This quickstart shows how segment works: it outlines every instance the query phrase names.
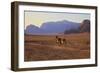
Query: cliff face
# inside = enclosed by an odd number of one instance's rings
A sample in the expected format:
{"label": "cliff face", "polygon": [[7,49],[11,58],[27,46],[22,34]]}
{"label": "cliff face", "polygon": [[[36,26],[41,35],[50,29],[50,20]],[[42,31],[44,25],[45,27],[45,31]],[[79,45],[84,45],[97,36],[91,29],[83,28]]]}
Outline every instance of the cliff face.
{"label": "cliff face", "polygon": [[55,34],[64,33],[65,30],[77,29],[78,27],[79,29],[80,23],[77,23],[66,20],[61,20],[63,21],[50,22],[46,22],[41,25],[41,27],[38,27],[33,24],[30,24],[30,25],[26,27],[25,32],[25,34],[32,34],[30,35],[38,34],[42,34],[40,35],[45,34]]}
{"label": "cliff face", "polygon": [[63,33],[66,33],[64,34],[75,33],[88,32],[90,32],[90,20],[83,20],[82,24],[81,22],[79,28],[75,29],[67,30]]}
{"label": "cliff face", "polygon": [[90,32],[90,20],[84,20],[81,24],[79,30],[80,28],[80,32]]}
{"label": "cliff face", "polygon": [[75,33],[88,32],[90,32],[90,20],[84,20],[80,23],[71,22],[66,20],[62,20],[64,21],[50,22],[43,23],[41,27],[38,27],[32,24],[28,26],[27,27],[25,30],[25,34],[32,34],[30,35],[38,34],[42,34],[40,35],[47,34],[57,34],[62,33],[66,34]]}

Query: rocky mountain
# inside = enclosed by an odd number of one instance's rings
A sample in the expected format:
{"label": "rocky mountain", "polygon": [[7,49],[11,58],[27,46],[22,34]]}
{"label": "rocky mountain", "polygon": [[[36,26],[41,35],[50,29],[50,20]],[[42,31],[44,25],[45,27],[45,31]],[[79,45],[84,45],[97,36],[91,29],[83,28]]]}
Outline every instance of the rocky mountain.
{"label": "rocky mountain", "polygon": [[72,29],[76,29],[79,28],[80,24],[81,23],[70,22],[72,21],[62,20],[64,21],[50,22],[46,22],[42,24],[40,28],[34,25],[35,24],[30,24],[30,25],[26,27],[25,32],[25,34],[33,34],[31,35],[38,34],[51,34],[60,33],[64,33],[65,30],[67,30],[67,31]]}
{"label": "rocky mountain", "polygon": [[38,34],[40,35],[43,34],[41,35],[46,34],[55,34],[59,33],[57,34],[62,33],[66,34],[75,33],[86,32],[90,32],[90,20],[83,20],[83,22],[81,23],[77,23],[65,20],[61,21],[53,22],[46,22],[42,24],[40,28],[34,25],[35,24],[30,24],[30,25],[26,27],[25,32],[25,34],[32,34],[30,35]]}
{"label": "rocky mountain", "polygon": [[80,28],[80,32],[90,32],[90,20],[84,20],[81,24],[79,30]]}
{"label": "rocky mountain", "polygon": [[65,34],[76,33],[86,32],[90,32],[90,20],[83,20],[82,24],[81,22],[79,28],[75,29],[65,30],[64,34],[65,32]]}
{"label": "rocky mountain", "polygon": [[49,33],[63,33],[65,30],[76,29],[81,25],[79,23],[71,22],[72,21],[62,20],[64,21],[51,22],[47,22],[42,24],[41,29],[43,29],[47,31]]}
{"label": "rocky mountain", "polygon": [[30,35],[35,34],[40,34],[47,33],[42,29],[41,29],[38,27],[32,24],[28,25],[30,26],[27,26],[24,32],[26,34],[32,34]]}

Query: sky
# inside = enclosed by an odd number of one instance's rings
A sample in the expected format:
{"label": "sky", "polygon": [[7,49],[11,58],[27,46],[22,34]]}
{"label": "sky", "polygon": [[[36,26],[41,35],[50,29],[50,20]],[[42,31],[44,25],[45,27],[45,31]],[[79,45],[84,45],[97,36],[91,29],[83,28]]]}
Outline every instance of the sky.
{"label": "sky", "polygon": [[39,12],[35,11],[26,11],[24,12],[25,18],[24,16],[25,21],[24,19],[25,27],[25,29],[28,25],[32,24],[38,27],[40,27],[43,23],[48,22],[53,22],[66,20],[74,22],[80,23],[85,19],[90,19],[90,14],[86,13],[69,13],[65,12],[67,13],[63,12],[43,12],[39,11],[41,12],[37,11]]}

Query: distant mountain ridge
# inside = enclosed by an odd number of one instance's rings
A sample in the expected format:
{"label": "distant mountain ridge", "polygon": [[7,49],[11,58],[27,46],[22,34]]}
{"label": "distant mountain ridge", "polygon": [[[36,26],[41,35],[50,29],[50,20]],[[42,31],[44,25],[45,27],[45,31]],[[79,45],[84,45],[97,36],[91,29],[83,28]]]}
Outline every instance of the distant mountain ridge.
{"label": "distant mountain ridge", "polygon": [[82,23],[78,23],[65,20],[61,20],[63,21],[50,22],[46,22],[41,25],[40,28],[36,26],[33,24],[28,25],[25,30],[25,34],[36,35],[34,34],[38,35],[37,34],[41,35],[48,34],[59,34],[64,33],[65,34],[74,33],[85,32],[89,32],[90,30],[90,20],[83,20],[83,22]]}
{"label": "distant mountain ridge", "polygon": [[80,32],[90,32],[90,20],[84,20],[81,24],[79,30],[80,28]]}
{"label": "distant mountain ridge", "polygon": [[45,31],[42,29],[41,29],[38,27],[32,24],[31,23],[28,27],[27,25],[25,32],[24,30],[25,34],[42,34],[47,32]]}
{"label": "distant mountain ridge", "polygon": [[43,29],[47,31],[49,33],[63,33],[65,30],[76,29],[81,25],[79,23],[71,22],[72,21],[62,20],[64,21],[51,22],[47,22],[42,24],[41,29]]}
{"label": "distant mountain ridge", "polygon": [[77,29],[66,30],[64,33],[66,34],[73,33],[77,33],[86,32],[90,32],[90,20],[86,19],[85,21],[84,19],[82,23],[80,23],[80,27]]}

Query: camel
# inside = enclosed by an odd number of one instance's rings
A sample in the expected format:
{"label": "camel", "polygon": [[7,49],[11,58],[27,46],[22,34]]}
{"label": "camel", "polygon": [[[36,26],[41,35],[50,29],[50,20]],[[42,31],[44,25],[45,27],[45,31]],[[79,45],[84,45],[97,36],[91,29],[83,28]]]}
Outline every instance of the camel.
{"label": "camel", "polygon": [[56,40],[57,44],[61,45],[66,44],[66,39],[65,38],[61,38],[57,36],[56,35]]}

